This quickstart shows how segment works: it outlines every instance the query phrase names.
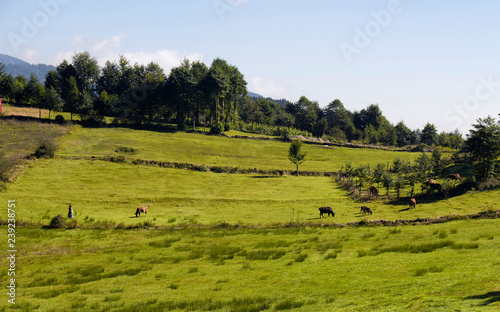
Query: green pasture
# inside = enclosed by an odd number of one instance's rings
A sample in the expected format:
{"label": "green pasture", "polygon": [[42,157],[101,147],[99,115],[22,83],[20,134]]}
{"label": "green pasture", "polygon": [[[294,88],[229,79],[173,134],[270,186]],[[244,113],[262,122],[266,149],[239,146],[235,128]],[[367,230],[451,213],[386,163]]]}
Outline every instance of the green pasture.
{"label": "green pasture", "polygon": [[[419,226],[346,228],[342,229],[296,227],[271,229],[139,230],[46,230],[38,228],[19,228],[16,266],[17,300],[15,306],[7,306],[6,299],[0,305],[0,311],[318,311],[498,311],[500,302],[498,275],[500,268],[500,238],[497,220],[455,221],[442,224]],[[2,264],[1,275],[6,276],[6,266]],[[7,285],[5,277],[1,284],[5,290]]]}
{"label": "green pasture", "polygon": [[[296,167],[287,159],[289,143],[249,139],[232,139],[224,137],[182,132],[173,133],[138,130],[123,128],[76,128],[61,147],[58,154],[64,156],[95,156],[118,155],[117,149],[121,147],[134,148],[134,153],[123,154],[126,158],[189,163],[211,166],[224,166],[246,168],[292,170]],[[337,171],[348,162],[357,165],[369,163],[373,164],[391,162],[397,157],[412,160],[418,157],[418,153],[402,152],[395,152],[372,149],[358,149],[339,147],[324,147],[308,144],[303,147],[307,153],[306,160],[298,169],[306,171]]]}
{"label": "green pasture", "polygon": [[[390,200],[384,197],[371,201],[355,201],[330,177],[214,173],[96,160],[90,156],[123,156],[127,158],[245,168],[295,170],[287,158],[289,144],[276,141],[237,139],[183,132],[174,133],[115,128],[62,127],[0,120],[0,130],[9,135],[0,139],[0,153],[25,156],[33,152],[42,139],[56,140],[59,146],[54,159],[25,160],[17,178],[0,191],[0,203],[16,200],[16,306],[8,305],[6,293],[0,304],[0,311],[264,311],[497,311],[500,307],[500,242],[499,219],[463,220],[430,225],[330,227],[333,223],[345,224],[366,220],[403,220],[474,214],[482,211],[499,210],[500,191],[471,192],[445,200],[441,195],[417,197],[417,208],[408,209],[408,188],[402,190],[399,202],[391,189]],[[369,149],[329,148],[306,145],[307,160],[299,169],[313,171],[337,171],[349,161],[354,166],[390,162],[397,157],[413,160],[420,154]],[[46,229],[52,218],[59,214],[66,220],[69,203],[74,206],[75,218],[67,229]],[[3,251],[0,263],[1,286],[7,290],[7,239],[7,235],[0,245]],[[319,219],[320,206],[331,206],[336,216]],[[135,218],[135,208],[149,205],[149,215]],[[370,206],[374,215],[361,215],[360,205]],[[0,231],[8,232],[4,221]]]}
{"label": "green pasture", "polygon": [[[65,215],[69,204],[73,204],[77,221],[83,223],[103,220],[130,225],[148,220],[158,225],[181,224],[215,224],[221,222],[233,224],[270,224],[302,221],[343,223],[364,220],[390,220],[434,217],[453,214],[469,214],[481,211],[497,209],[498,192],[471,193],[465,196],[441,200],[429,199],[418,204],[416,209],[408,210],[406,199],[396,202],[379,200],[371,203],[353,201],[330,177],[270,176],[203,172],[107,162],[98,160],[78,160],[54,159],[40,161],[33,165],[17,181],[0,194],[4,200],[15,199],[19,208],[19,220],[47,223],[58,214]],[[322,206],[331,206],[336,214],[334,218],[328,217],[320,220],[318,209]],[[135,208],[145,205],[150,207],[147,217],[135,218]],[[360,214],[360,205],[368,205],[375,214],[364,216]]]}

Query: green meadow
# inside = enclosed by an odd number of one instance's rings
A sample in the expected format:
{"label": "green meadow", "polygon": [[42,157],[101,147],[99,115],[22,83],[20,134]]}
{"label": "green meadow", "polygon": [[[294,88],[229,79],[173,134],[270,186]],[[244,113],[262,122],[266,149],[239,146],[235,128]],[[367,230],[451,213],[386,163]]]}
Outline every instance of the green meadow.
{"label": "green meadow", "polygon": [[498,273],[500,269],[498,220],[456,221],[443,224],[423,226],[346,228],[342,229],[309,227],[242,229],[126,230],[122,229],[108,230],[85,229],[53,230],[26,228],[19,231],[18,269],[18,303],[10,311],[132,311],[414,311],[497,311],[499,306]]}
{"label": "green meadow", "polygon": [[[121,147],[134,149],[133,153],[124,154],[130,158],[164,161],[190,163],[211,166],[215,165],[232,167],[285,170],[295,171],[295,167],[287,158],[289,144],[276,141],[271,141],[248,139],[230,139],[223,137],[206,135],[194,133],[168,133],[122,128],[79,128],[72,132],[69,139],[65,141],[58,154],[62,156],[96,156],[117,155],[121,153],[116,151]],[[305,149],[308,159],[298,169],[305,171],[338,171],[347,163],[360,164],[371,163],[371,164],[391,162],[397,157],[404,159],[412,160],[418,157],[418,153],[402,152],[395,152],[373,149],[357,149],[341,147],[326,147],[306,144]]]}
{"label": "green meadow", "polygon": [[[498,211],[499,191],[470,191],[463,195],[446,199],[436,196],[422,198],[415,209],[408,209],[407,194],[402,192],[402,200],[380,198],[369,202],[354,201],[331,177],[220,173],[148,166],[131,160],[137,159],[214,166],[294,171],[294,165],[286,158],[289,144],[273,140],[237,139],[193,133],[174,133],[115,128],[56,127],[52,125],[16,124],[0,121],[0,130],[10,129],[11,139],[2,141],[2,152],[28,155],[33,152],[39,139],[30,139],[35,132],[42,138],[50,131],[59,147],[54,158],[26,161],[16,179],[0,191],[0,202],[16,201],[16,305],[8,304],[6,293],[0,303],[0,311],[348,311],[497,311],[500,307],[500,235],[498,219],[475,219],[464,217],[486,211]],[[413,160],[419,153],[338,147],[326,148],[307,144],[307,162],[300,166],[300,171],[336,172],[348,162],[355,165],[393,162],[396,157]],[[396,226],[367,226],[373,220],[409,220],[461,215],[446,223]],[[50,229],[46,227],[56,215],[66,216],[69,203],[73,205],[76,218],[63,229]],[[7,290],[7,235],[2,241],[1,286]],[[320,206],[332,206],[336,217],[319,218]],[[148,205],[148,215],[135,218],[135,208]],[[120,156],[129,161],[106,161],[91,157]],[[368,205],[374,215],[361,215],[360,205]],[[1,229],[6,234],[7,228],[4,214]]]}

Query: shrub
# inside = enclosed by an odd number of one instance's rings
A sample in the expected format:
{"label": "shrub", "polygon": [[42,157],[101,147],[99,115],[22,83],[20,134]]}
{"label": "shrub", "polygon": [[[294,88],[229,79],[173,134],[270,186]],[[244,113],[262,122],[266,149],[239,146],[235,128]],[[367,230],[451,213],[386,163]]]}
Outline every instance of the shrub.
{"label": "shrub", "polygon": [[49,228],[64,228],[65,226],[65,222],[62,216],[60,215],[58,215],[55,217],[50,221]]}
{"label": "shrub", "polygon": [[56,115],[55,120],[56,123],[60,124],[64,124],[65,122],[65,118],[61,115]]}
{"label": "shrub", "polygon": [[53,158],[55,154],[56,148],[55,144],[49,141],[44,141],[40,143],[35,152],[34,155],[37,158]]}
{"label": "shrub", "polygon": [[215,123],[211,128],[210,133],[213,134],[217,135],[223,132],[224,128],[224,127],[223,123],[219,121],[220,122]]}

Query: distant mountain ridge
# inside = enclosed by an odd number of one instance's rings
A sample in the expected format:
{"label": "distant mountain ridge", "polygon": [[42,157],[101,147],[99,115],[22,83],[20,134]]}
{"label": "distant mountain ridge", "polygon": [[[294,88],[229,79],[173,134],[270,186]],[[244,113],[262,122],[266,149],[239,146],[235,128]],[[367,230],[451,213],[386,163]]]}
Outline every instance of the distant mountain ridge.
{"label": "distant mountain ridge", "polygon": [[40,82],[44,83],[46,74],[51,70],[56,70],[55,66],[43,64],[31,64],[22,60],[8,55],[0,54],[0,63],[5,64],[5,73],[12,75],[13,77],[21,75],[29,79],[31,74],[34,73]]}
{"label": "distant mountain ridge", "polygon": [[0,54],[0,63],[1,63],[7,66],[8,65],[30,65],[29,63],[22,60],[8,55],[2,54]]}

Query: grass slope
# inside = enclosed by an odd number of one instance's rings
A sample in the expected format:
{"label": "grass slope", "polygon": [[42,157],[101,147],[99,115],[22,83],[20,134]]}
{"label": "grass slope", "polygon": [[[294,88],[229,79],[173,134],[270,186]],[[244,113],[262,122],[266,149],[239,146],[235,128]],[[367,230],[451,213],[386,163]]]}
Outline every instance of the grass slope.
{"label": "grass slope", "polygon": [[[134,224],[148,220],[160,225],[183,223],[213,224],[222,221],[232,224],[268,224],[294,221],[331,222],[347,223],[364,219],[371,220],[385,219],[389,220],[434,217],[452,214],[469,214],[487,210],[497,209],[498,191],[471,193],[467,196],[419,203],[416,209],[407,210],[406,202],[377,202],[369,204],[373,211],[374,215],[362,216],[359,208],[362,203],[356,203],[328,177],[262,176],[258,175],[224,174],[121,164],[101,161],[53,159],[38,162],[4,192],[0,193],[2,200],[16,199],[20,210],[18,217],[22,220],[48,223],[57,214],[65,215],[69,204],[74,205],[77,221],[103,220],[127,224]],[[336,213],[336,217],[320,220],[318,208],[322,206],[331,206]],[[149,205],[149,215],[145,218],[134,218],[135,207]]]}
{"label": "grass slope", "polygon": [[[136,153],[127,156],[141,159],[236,167],[246,168],[295,170],[295,166],[287,159],[289,144],[275,141],[267,141],[247,139],[231,139],[223,137],[189,133],[166,133],[120,128],[80,128],[72,132],[71,136],[65,143],[59,153],[63,156],[94,156],[117,155],[117,147],[126,147],[136,149]],[[367,163],[382,163],[391,162],[398,156],[404,159],[415,159],[419,154],[406,152],[394,152],[370,149],[356,149],[339,147],[329,148],[317,147],[313,145],[305,145],[304,149],[307,153],[306,160],[298,169],[308,171],[337,171],[347,163],[351,162],[356,165]]]}

